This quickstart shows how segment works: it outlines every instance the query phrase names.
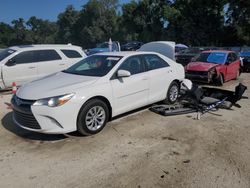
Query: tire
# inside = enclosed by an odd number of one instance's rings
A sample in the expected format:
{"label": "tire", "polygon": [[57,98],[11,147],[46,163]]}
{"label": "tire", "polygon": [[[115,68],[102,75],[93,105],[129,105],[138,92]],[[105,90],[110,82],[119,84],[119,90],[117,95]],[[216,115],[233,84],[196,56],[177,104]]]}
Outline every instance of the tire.
{"label": "tire", "polygon": [[168,89],[166,98],[163,102],[163,103],[168,104],[173,104],[177,101],[179,93],[180,86],[179,85],[176,81],[173,81],[170,85]]}
{"label": "tire", "polygon": [[219,86],[223,86],[224,80],[223,75],[221,73],[218,77],[217,82],[218,87]]}
{"label": "tire", "polygon": [[80,134],[85,135],[91,135],[99,133],[105,126],[109,118],[109,110],[107,104],[101,100],[97,99],[92,99],[84,104],[81,109],[78,116],[77,123],[77,129]]}

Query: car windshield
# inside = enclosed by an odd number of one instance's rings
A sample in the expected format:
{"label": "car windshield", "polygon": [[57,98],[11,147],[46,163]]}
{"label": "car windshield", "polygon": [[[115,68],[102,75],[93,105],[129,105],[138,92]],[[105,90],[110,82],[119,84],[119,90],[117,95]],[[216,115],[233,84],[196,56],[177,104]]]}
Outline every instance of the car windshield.
{"label": "car windshield", "polygon": [[75,64],[69,68],[63,71],[63,72],[71,74],[81,75],[84,76],[88,76],[101,77],[107,74],[117,63],[122,57],[120,56],[116,56],[98,55],[94,55],[89,57],[88,57]]}
{"label": "car windshield", "polygon": [[1,61],[16,51],[11,49],[10,49],[6,49],[2,51],[0,51],[0,61]]}
{"label": "car windshield", "polygon": [[197,62],[205,62],[209,63],[224,64],[227,56],[227,53],[221,52],[204,52],[206,53],[201,53],[196,59]]}
{"label": "car windshield", "polygon": [[109,44],[106,42],[104,43],[100,43],[102,44],[97,45],[97,48],[109,48]]}

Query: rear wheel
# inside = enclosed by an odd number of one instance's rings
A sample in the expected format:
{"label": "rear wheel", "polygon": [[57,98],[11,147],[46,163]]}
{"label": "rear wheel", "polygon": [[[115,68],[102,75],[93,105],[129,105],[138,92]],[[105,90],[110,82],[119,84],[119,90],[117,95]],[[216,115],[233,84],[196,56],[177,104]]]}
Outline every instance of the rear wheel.
{"label": "rear wheel", "polygon": [[175,81],[173,81],[170,85],[168,90],[166,98],[163,102],[163,103],[168,104],[172,104],[176,102],[178,98],[179,92],[179,84]]}
{"label": "rear wheel", "polygon": [[106,103],[101,100],[97,99],[93,99],[84,104],[78,116],[77,125],[77,131],[83,135],[90,135],[95,134],[101,131],[105,126],[109,117],[109,111],[107,106]]}

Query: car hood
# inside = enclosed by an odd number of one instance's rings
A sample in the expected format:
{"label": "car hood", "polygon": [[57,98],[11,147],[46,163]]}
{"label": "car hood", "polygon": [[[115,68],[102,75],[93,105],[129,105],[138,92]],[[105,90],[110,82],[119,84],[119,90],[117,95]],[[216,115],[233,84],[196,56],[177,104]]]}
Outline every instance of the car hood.
{"label": "car hood", "polygon": [[186,70],[195,71],[207,71],[214,67],[218,66],[220,65],[212,63],[196,62],[192,62],[190,63],[186,66]]}
{"label": "car hood", "polygon": [[29,83],[23,85],[22,87],[18,89],[17,94],[18,97],[24,99],[31,100],[35,100],[39,99],[44,98],[61,95],[65,94],[72,93],[79,88],[85,87],[92,84],[96,81],[97,81],[99,77],[94,77],[77,75],[61,72],[59,72]]}

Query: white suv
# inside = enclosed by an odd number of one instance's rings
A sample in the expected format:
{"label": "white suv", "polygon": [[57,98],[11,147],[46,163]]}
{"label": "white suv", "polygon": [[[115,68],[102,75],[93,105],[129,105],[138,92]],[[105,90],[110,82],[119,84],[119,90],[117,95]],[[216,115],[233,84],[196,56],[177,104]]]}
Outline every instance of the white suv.
{"label": "white suv", "polygon": [[0,52],[0,90],[6,89],[10,87],[14,81],[19,86],[25,83],[56,72],[66,69],[82,59],[86,57],[86,55],[83,51],[81,47],[72,45],[25,45],[21,46],[15,46],[7,48]]}

